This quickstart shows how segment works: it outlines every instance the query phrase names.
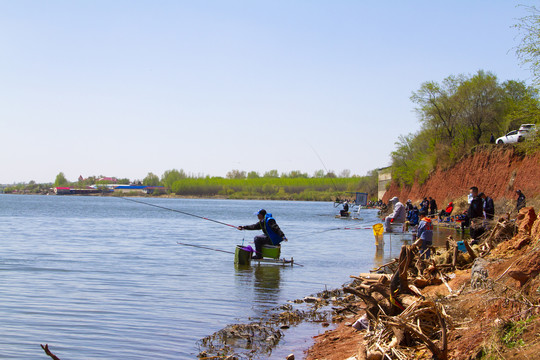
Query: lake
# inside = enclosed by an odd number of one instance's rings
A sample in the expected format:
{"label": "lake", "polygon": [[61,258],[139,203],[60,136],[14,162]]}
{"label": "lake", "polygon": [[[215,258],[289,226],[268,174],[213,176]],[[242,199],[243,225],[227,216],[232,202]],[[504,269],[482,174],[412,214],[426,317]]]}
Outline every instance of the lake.
{"label": "lake", "polygon": [[[305,202],[140,198],[138,200],[235,225],[254,224],[257,220],[254,212],[263,207],[272,214],[290,241],[282,245],[282,257],[292,257],[303,266],[285,267],[266,266],[243,268],[234,267],[234,255],[176,244],[181,242],[233,252],[237,244],[250,244],[259,231],[241,231],[209,221],[113,197],[0,195],[0,319],[0,359],[47,359],[39,344],[48,343],[52,351],[62,359],[194,359],[198,353],[197,341],[231,323],[244,322],[286,302],[339,286],[348,281],[349,275],[364,272],[399,254],[399,241],[388,245],[384,252],[376,252],[371,229],[335,229],[370,227],[378,221],[375,210],[361,210],[362,220],[335,219],[338,210],[329,202]],[[293,351],[298,358],[310,343],[310,337],[325,329],[301,326],[286,331],[272,358],[281,358]]]}

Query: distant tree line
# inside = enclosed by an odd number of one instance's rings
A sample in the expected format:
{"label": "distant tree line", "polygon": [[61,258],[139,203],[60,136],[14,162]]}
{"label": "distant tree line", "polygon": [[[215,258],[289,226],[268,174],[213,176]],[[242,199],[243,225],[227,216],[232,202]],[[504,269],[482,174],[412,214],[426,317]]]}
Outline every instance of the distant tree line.
{"label": "distant tree line", "polygon": [[[312,176],[298,170],[280,174],[277,170],[271,170],[261,174],[255,171],[248,172],[236,169],[229,171],[225,177],[215,177],[187,174],[184,170],[173,169],[165,171],[160,177],[150,171],[143,180],[118,179],[116,184],[139,184],[149,186],[165,186],[165,193],[182,196],[205,197],[222,197],[238,199],[318,200],[323,201],[333,200],[337,197],[344,198],[354,198],[353,191],[367,192],[371,198],[376,200],[378,179],[376,170],[371,171],[365,176],[350,175],[350,170],[344,170],[338,175],[331,171],[316,170]],[[56,177],[54,183],[37,184],[33,181],[27,184],[18,184],[5,189],[5,193],[46,193],[53,187],[63,187],[84,188],[90,185],[100,185],[99,179],[104,176],[93,176],[73,182],[68,181],[62,171]]]}

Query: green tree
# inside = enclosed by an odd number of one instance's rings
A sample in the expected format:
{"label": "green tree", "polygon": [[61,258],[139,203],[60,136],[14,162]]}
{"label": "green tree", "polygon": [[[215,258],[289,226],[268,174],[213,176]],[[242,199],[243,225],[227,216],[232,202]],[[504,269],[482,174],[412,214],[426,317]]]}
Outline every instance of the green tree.
{"label": "green tree", "polygon": [[284,178],[307,178],[309,177],[307,173],[303,173],[299,170],[294,170],[287,173],[283,173],[281,177]]}
{"label": "green tree", "polygon": [[150,186],[160,186],[161,183],[159,177],[151,172],[149,172],[146,177],[142,180],[143,185]]}
{"label": "green tree", "polygon": [[459,116],[462,129],[466,129],[470,131],[470,137],[475,145],[488,141],[489,137],[489,132],[495,129],[500,121],[504,113],[503,92],[501,87],[498,82],[497,78],[494,74],[480,70],[477,74],[466,80],[459,85],[456,95],[456,99],[461,105]]}
{"label": "green tree", "polygon": [[279,178],[279,173],[277,169],[272,169],[274,170],[270,170],[264,173],[263,177],[266,178]]}
{"label": "green tree", "polygon": [[255,179],[260,178],[260,176],[258,172],[254,171],[250,171],[249,173],[248,171],[247,178],[250,179]]}
{"label": "green tree", "polygon": [[313,177],[316,178],[321,178],[325,177],[325,171],[321,169],[320,170],[316,170],[314,173]]}
{"label": "green tree", "polygon": [[504,117],[499,130],[504,133],[514,129],[518,129],[521,124],[526,123],[537,123],[540,118],[540,107],[538,90],[528,85],[521,81],[510,80],[503,83],[502,86],[504,94],[504,106],[505,110]]}
{"label": "green tree", "polygon": [[533,76],[533,80],[536,85],[540,85],[540,11],[534,6],[524,6],[529,14],[527,16],[520,18],[518,23],[514,27],[518,29],[521,40],[520,44],[516,48],[516,54],[522,66],[525,66],[529,68]]}
{"label": "green tree", "polygon": [[419,106],[416,109],[423,127],[435,130],[435,135],[440,138],[451,139],[455,137],[458,130],[458,117],[461,104],[454,99],[460,84],[465,80],[461,74],[460,76],[450,76],[444,79],[441,84],[431,81],[423,83],[418,91],[414,92],[410,99]]}
{"label": "green tree", "polygon": [[173,189],[173,184],[177,181],[182,180],[187,178],[187,176],[183,170],[171,169],[173,170],[168,170],[164,172],[161,178],[161,181],[162,185],[169,189]]}
{"label": "green tree", "polygon": [[347,178],[351,177],[351,171],[349,169],[345,169],[340,172],[339,177],[343,178]]}
{"label": "green tree", "polygon": [[55,187],[64,187],[69,185],[69,183],[65,176],[63,172],[60,172],[56,177],[54,184]]}
{"label": "green tree", "polygon": [[226,177],[229,179],[245,179],[246,177],[246,172],[235,169],[233,169],[226,174]]}

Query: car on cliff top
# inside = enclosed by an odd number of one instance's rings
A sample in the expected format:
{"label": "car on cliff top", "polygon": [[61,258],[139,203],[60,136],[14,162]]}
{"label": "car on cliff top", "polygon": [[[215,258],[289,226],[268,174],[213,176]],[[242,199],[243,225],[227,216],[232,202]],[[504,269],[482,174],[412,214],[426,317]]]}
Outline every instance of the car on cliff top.
{"label": "car on cliff top", "polygon": [[536,131],[536,124],[522,124],[519,129],[520,130],[515,130],[511,131],[505,135],[496,139],[496,144],[504,144],[515,143],[523,141],[532,131]]}

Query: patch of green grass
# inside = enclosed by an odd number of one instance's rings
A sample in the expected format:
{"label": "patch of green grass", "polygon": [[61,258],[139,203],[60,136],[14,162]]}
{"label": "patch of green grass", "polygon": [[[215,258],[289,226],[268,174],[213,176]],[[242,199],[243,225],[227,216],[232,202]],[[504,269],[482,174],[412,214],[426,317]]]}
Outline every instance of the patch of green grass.
{"label": "patch of green grass", "polygon": [[501,339],[504,345],[508,348],[512,348],[521,346],[526,345],[521,337],[529,325],[533,320],[532,316],[530,318],[524,320],[520,320],[515,322],[508,322],[503,326]]}

